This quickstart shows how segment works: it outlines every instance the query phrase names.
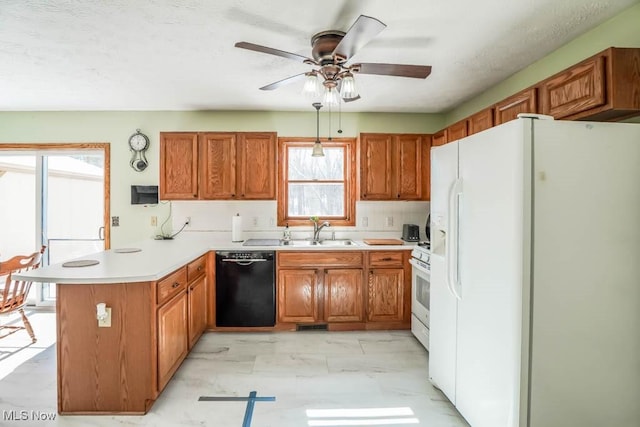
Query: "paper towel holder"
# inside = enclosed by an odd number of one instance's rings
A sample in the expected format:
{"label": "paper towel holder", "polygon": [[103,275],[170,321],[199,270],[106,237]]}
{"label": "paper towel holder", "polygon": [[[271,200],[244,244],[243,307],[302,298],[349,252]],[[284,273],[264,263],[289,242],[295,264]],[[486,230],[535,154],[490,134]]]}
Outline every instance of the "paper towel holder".
{"label": "paper towel holder", "polygon": [[243,242],[244,240],[242,237],[241,222],[241,218],[239,213],[236,214],[236,215],[232,217],[231,232],[231,241],[234,242]]}

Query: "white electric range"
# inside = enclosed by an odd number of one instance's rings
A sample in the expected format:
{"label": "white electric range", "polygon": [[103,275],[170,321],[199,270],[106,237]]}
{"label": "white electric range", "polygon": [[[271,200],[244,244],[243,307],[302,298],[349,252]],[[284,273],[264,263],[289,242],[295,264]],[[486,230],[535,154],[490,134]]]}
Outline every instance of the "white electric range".
{"label": "white electric range", "polygon": [[429,334],[430,312],[430,244],[427,242],[421,242],[412,250],[410,262],[412,265],[412,278],[411,329],[413,334],[426,349],[429,350]]}

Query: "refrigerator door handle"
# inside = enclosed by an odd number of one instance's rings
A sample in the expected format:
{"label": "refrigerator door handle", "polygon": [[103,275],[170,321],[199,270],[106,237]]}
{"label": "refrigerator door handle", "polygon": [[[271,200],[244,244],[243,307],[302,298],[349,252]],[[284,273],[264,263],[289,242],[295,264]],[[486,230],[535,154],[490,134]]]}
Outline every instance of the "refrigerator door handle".
{"label": "refrigerator door handle", "polygon": [[462,193],[462,181],[458,178],[451,187],[449,192],[448,221],[448,232],[446,235],[446,241],[445,250],[447,283],[449,290],[456,299],[461,300],[461,295],[457,290],[461,286],[459,278],[458,258],[459,236],[458,230],[459,228],[459,198]]}

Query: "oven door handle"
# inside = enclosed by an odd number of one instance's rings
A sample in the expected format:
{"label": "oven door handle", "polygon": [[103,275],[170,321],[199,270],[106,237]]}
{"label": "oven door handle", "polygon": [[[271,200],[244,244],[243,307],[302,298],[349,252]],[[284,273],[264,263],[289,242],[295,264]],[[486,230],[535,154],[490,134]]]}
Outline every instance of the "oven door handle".
{"label": "oven door handle", "polygon": [[409,260],[409,263],[422,273],[426,275],[430,278],[430,270],[429,270],[419,261],[412,258],[412,259]]}

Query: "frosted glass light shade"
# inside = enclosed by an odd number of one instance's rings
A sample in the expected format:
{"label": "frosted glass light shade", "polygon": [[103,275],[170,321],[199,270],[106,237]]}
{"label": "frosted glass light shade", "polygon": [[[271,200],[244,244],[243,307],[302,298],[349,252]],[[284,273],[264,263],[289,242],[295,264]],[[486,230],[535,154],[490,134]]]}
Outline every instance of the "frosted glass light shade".
{"label": "frosted glass light shade", "polygon": [[312,157],[324,157],[324,152],[320,141],[318,140],[317,139],[313,146],[312,153]]}
{"label": "frosted glass light shade", "polygon": [[306,75],[306,79],[303,88],[302,93],[309,98],[316,99],[320,97],[322,92],[322,85],[319,78],[317,74],[310,73]]}
{"label": "frosted glass light shade", "polygon": [[335,87],[326,87],[325,90],[323,98],[323,104],[326,105],[332,106],[336,106],[338,105],[340,101],[340,97]]}
{"label": "frosted glass light shade", "polygon": [[354,78],[352,74],[348,74],[342,78],[340,94],[341,98],[346,99],[356,98],[358,95]]}

